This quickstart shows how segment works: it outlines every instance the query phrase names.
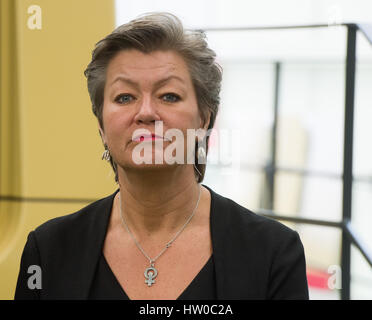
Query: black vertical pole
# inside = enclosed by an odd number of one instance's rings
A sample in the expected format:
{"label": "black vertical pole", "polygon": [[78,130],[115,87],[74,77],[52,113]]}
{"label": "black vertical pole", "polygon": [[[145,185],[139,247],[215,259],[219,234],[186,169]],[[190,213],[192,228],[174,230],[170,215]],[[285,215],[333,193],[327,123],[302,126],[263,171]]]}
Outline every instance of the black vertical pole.
{"label": "black vertical pole", "polygon": [[279,87],[281,66],[281,62],[276,62],[274,66],[275,66],[274,91],[273,114],[273,124],[271,136],[271,149],[270,162],[267,169],[268,193],[268,200],[267,209],[272,210],[274,209],[275,185],[276,161],[277,139],[278,116],[279,102]]}
{"label": "black vertical pole", "polygon": [[[356,65],[356,32],[357,30],[355,25],[348,25],[347,38],[346,74],[345,75],[345,109],[344,132],[343,186],[343,198],[342,216],[344,225],[351,220],[352,204],[353,162],[353,136],[354,114],[355,75]],[[350,300],[350,292],[351,270],[350,266],[351,252],[351,244],[345,231],[343,228],[342,235],[342,248],[341,259],[342,281],[341,300]]]}

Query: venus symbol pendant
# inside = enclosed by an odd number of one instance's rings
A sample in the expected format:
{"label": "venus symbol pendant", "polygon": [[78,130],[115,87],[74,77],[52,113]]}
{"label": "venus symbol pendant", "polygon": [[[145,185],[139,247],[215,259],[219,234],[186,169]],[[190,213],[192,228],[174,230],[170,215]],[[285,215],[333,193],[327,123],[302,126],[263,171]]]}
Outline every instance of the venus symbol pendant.
{"label": "venus symbol pendant", "polygon": [[152,286],[153,283],[155,283],[155,279],[158,273],[157,269],[154,266],[154,264],[150,264],[152,265],[146,269],[144,273],[145,278],[146,278],[145,282],[148,286]]}

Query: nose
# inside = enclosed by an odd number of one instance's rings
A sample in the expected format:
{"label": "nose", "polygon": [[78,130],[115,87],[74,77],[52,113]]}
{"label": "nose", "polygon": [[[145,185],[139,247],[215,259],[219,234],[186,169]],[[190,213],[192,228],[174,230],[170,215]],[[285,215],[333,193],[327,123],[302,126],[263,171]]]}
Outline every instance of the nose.
{"label": "nose", "polygon": [[135,117],[135,121],[138,123],[146,123],[146,124],[154,122],[158,120],[160,120],[160,118],[157,112],[156,104],[152,97],[148,96],[144,96],[139,106],[139,109]]}

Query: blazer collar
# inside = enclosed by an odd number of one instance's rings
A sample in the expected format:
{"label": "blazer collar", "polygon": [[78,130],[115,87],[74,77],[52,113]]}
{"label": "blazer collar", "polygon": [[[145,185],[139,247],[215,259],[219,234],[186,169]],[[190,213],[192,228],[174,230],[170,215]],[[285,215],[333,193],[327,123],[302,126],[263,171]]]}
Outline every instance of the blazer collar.
{"label": "blazer collar", "polygon": [[119,189],[113,193],[113,194],[90,205],[93,210],[85,212],[86,218],[86,227],[85,225],[86,235],[80,237],[81,241],[78,243],[74,244],[74,251],[81,256],[79,259],[81,262],[78,266],[74,266],[79,270],[75,270],[71,277],[76,277],[75,283],[82,283],[71,291],[72,299],[86,300],[88,299],[93,279],[100,256],[103,251],[103,247],[109,223],[114,198]]}
{"label": "blazer collar", "polygon": [[220,196],[207,186],[203,185],[205,187],[210,191],[211,197],[210,220],[210,225],[214,262],[215,267],[216,283],[217,299],[221,300],[225,299],[226,289],[226,264],[225,266],[226,258],[226,247],[225,247],[227,236],[227,217],[226,213],[228,209],[228,207],[226,203],[226,199]]}
{"label": "blazer collar", "polygon": [[[88,214],[92,214],[90,224],[86,230],[89,232],[89,236],[83,238],[83,240],[74,248],[84,248],[81,258],[81,272],[74,273],[80,278],[79,281],[82,285],[74,289],[77,299],[88,299],[91,286],[98,261],[102,252],[110,218],[114,198],[119,189],[111,195],[99,201],[92,212]],[[202,185],[210,191],[211,197],[210,220],[211,235],[216,277],[216,281],[217,299],[224,299],[228,298],[226,272],[227,270],[226,261],[233,259],[233,256],[227,252],[226,241],[230,236],[226,227],[228,224],[228,213],[229,207],[226,199],[215,192],[207,186],[203,184]],[[94,233],[94,237],[90,236]]]}

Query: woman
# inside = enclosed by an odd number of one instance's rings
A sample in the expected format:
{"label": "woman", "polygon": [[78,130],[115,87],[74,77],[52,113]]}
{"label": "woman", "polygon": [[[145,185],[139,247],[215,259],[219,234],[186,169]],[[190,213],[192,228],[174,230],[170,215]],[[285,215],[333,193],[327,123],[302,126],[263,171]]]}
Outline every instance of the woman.
{"label": "woman", "polygon": [[[308,299],[308,294],[303,247],[297,233],[277,222],[257,215],[201,184],[206,168],[205,162],[208,149],[208,130],[212,129],[217,115],[222,72],[215,60],[215,53],[208,47],[203,33],[185,31],[180,21],[172,14],[161,13],[146,15],[121,26],[97,44],[85,73],[94,113],[98,119],[99,129],[105,149],[103,157],[111,163],[120,188],[113,194],[90,205],[73,214],[51,220],[30,233],[22,257],[15,298],[20,299]],[[30,265],[40,266],[42,273],[42,285],[30,290],[30,275],[27,271]],[[202,130],[193,138],[190,149],[189,129]],[[169,135],[169,130],[177,131],[178,135]],[[172,162],[176,152],[180,161]],[[190,164],[189,159],[196,159],[196,164]]]}

